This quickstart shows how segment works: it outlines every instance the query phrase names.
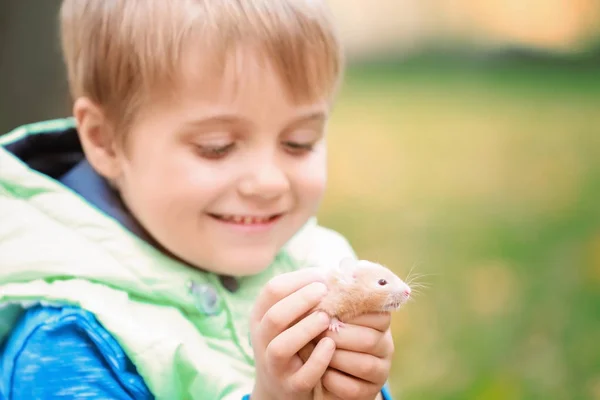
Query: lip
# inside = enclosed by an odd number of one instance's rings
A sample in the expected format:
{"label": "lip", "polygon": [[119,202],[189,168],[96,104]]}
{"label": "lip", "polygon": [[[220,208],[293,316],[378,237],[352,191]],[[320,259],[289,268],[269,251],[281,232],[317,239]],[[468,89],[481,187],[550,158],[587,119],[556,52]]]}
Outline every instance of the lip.
{"label": "lip", "polygon": [[228,218],[223,214],[207,213],[208,216],[214,221],[225,227],[244,232],[264,232],[271,229],[281,220],[285,213],[281,213],[266,215],[236,215],[235,219],[230,216]]}

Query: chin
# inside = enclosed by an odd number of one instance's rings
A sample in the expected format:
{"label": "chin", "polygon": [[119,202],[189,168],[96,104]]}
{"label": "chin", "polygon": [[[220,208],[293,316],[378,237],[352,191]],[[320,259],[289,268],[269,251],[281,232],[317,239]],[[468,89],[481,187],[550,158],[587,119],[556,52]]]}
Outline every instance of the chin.
{"label": "chin", "polygon": [[264,251],[260,252],[256,251],[252,252],[239,251],[231,251],[229,256],[233,256],[232,253],[236,253],[234,257],[228,257],[226,259],[216,260],[215,264],[219,267],[212,270],[217,273],[234,276],[248,276],[258,274],[266,270],[274,261],[276,254],[275,252]]}

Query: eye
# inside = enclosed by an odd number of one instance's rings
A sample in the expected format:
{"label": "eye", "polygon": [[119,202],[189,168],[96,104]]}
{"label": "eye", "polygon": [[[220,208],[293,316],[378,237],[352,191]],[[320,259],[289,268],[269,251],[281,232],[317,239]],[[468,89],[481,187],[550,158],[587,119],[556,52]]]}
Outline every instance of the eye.
{"label": "eye", "polygon": [[388,281],[387,283],[387,280],[383,279],[380,279],[378,282],[378,283],[380,286],[384,286],[387,285]]}
{"label": "eye", "polygon": [[227,155],[230,150],[234,147],[234,143],[232,143],[222,146],[196,146],[198,153],[203,157],[209,159],[218,159],[222,158]]}
{"label": "eye", "polygon": [[300,143],[287,141],[287,142],[282,143],[287,147],[288,152],[295,155],[301,155],[309,152],[313,150],[314,148],[314,144],[312,143]]}

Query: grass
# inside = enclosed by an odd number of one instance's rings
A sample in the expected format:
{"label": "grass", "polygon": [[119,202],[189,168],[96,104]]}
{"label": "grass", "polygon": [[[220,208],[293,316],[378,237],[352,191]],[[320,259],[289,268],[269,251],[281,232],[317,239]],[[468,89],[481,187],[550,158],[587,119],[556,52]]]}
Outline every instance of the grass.
{"label": "grass", "polygon": [[546,64],[483,63],[446,65],[432,61],[350,68],[330,126],[330,185],[320,213],[320,222],[347,235],[360,257],[381,261],[405,277],[411,268],[428,287],[393,318],[396,346],[396,354],[390,379],[393,394],[403,399],[600,399],[600,211],[600,80],[594,68]]}

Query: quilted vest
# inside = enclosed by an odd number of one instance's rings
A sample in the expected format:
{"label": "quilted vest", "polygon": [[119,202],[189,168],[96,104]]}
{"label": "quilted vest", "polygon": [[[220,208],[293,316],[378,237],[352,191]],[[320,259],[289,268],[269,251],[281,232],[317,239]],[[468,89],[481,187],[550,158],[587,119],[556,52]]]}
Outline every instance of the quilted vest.
{"label": "quilted vest", "polygon": [[346,240],[335,232],[319,226],[313,217],[285,246],[267,269],[257,275],[239,278],[239,291],[227,291],[215,274],[191,268],[167,256],[130,232],[59,182],[32,168],[2,147],[19,140],[44,132],[73,126],[73,119],[57,119],[23,126],[0,137],[0,344],[24,309],[34,304],[78,306],[91,312],[120,344],[157,399],[238,400],[252,391],[254,376],[253,352],[249,339],[249,317],[254,301],[263,285],[275,275],[310,266],[328,267],[346,255],[355,255]]}

